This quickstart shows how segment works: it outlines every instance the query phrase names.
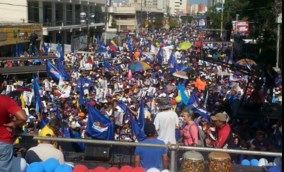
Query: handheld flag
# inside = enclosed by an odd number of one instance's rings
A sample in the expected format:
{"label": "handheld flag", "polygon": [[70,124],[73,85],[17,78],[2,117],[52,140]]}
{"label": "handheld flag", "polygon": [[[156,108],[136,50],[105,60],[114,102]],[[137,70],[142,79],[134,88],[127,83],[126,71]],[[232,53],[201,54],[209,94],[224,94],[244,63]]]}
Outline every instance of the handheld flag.
{"label": "handheld flag", "polygon": [[162,48],[160,48],[158,54],[157,53],[158,64],[161,65],[162,65],[163,61],[163,52]]}
{"label": "handheld flag", "polygon": [[106,46],[103,42],[98,39],[97,38],[98,45],[101,52],[106,52]]}
{"label": "handheld flag", "polygon": [[175,73],[177,71],[178,67],[178,65],[175,57],[173,53],[172,53],[168,61],[169,68],[171,73]]}
{"label": "handheld flag", "polygon": [[52,64],[50,60],[47,61],[46,70],[49,76],[51,76],[54,80],[58,82],[61,76],[63,78],[57,68]]}
{"label": "handheld flag", "polygon": [[134,46],[132,41],[131,38],[128,38],[128,47],[129,51],[133,52],[134,50]]}
{"label": "handheld flag", "polygon": [[91,106],[88,106],[88,121],[86,131],[92,138],[107,140],[114,140],[114,125],[112,121],[111,121],[99,112],[98,110]]}
{"label": "handheld flag", "polygon": [[36,109],[36,114],[38,115],[41,111],[42,107],[40,93],[39,94],[40,88],[40,86],[39,86],[37,78],[34,77],[33,80],[33,87],[35,99]]}
{"label": "handheld flag", "polygon": [[49,45],[47,44],[46,46],[45,43],[43,43],[43,50],[45,55],[47,55],[49,53],[50,49]]}
{"label": "handheld flag", "polygon": [[71,79],[71,77],[68,72],[67,72],[62,64],[62,63],[59,59],[57,62],[57,66],[58,72],[59,72],[61,76],[64,81],[70,81]]}

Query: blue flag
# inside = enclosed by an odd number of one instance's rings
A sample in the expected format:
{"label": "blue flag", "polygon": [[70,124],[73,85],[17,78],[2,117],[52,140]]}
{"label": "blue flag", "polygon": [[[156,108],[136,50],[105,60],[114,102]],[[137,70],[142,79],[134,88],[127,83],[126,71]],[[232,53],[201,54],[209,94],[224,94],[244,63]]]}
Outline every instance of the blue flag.
{"label": "blue flag", "polygon": [[108,71],[112,71],[113,69],[113,68],[110,63],[104,60],[103,64],[106,69],[108,69]]}
{"label": "blue flag", "polygon": [[179,82],[178,87],[178,92],[180,93],[182,100],[183,104],[186,105],[188,104],[189,100],[189,99],[185,93],[185,86],[180,84]]}
{"label": "blue flag", "polygon": [[50,49],[49,44],[45,45],[45,43],[43,43],[43,47],[44,55],[47,55],[49,53]]}
{"label": "blue flag", "polygon": [[163,52],[162,48],[160,48],[158,54],[157,53],[158,64],[161,65],[162,65],[163,61]]}
{"label": "blue flag", "polygon": [[103,115],[98,110],[91,106],[88,106],[88,119],[86,131],[90,136],[96,139],[110,140],[114,140],[114,123],[107,118]]}
{"label": "blue flag", "polygon": [[124,124],[127,119],[130,119],[131,125],[131,127],[132,135],[137,138],[138,141],[142,141],[146,139],[146,137],[144,133],[144,102],[143,104],[141,100],[139,116],[138,121],[131,115],[131,113],[126,105],[120,101],[116,103],[125,113],[123,121]]}
{"label": "blue flag", "polygon": [[59,43],[56,48],[56,52],[55,53],[57,57],[58,57],[60,61],[64,61],[64,53],[62,49],[62,47]]}
{"label": "blue flag", "polygon": [[23,53],[23,49],[21,45],[22,44],[18,44],[17,42],[16,47],[16,57],[20,57]]}
{"label": "blue flag", "polygon": [[189,98],[187,106],[191,108],[198,107],[199,102],[198,97],[197,97],[195,92],[192,92],[190,98]]}
{"label": "blue flag", "polygon": [[34,77],[33,80],[33,87],[35,99],[36,109],[35,108],[36,112],[36,116],[37,115],[41,112],[42,107],[40,93],[39,94],[40,88],[40,87],[38,83],[38,79]]}
{"label": "blue flag", "polygon": [[98,39],[97,38],[97,43],[101,52],[106,52],[106,46],[103,42]]}
{"label": "blue flag", "polygon": [[124,117],[123,118],[123,122],[121,123],[125,124],[125,121],[129,119],[131,120],[131,115],[132,117],[131,113],[127,107],[123,102],[119,101],[117,102],[117,106],[119,106],[125,113]]}
{"label": "blue flag", "polygon": [[133,52],[134,50],[134,46],[132,41],[131,38],[128,38],[128,45],[129,51]]}
{"label": "blue flag", "polygon": [[168,65],[171,73],[175,73],[177,71],[178,67],[178,65],[175,57],[173,53],[172,53],[168,61]]}
{"label": "blue flag", "polygon": [[57,67],[58,71],[59,72],[61,76],[64,81],[70,81],[71,79],[71,77],[68,72],[67,72],[62,64],[62,61],[58,59],[57,63]]}
{"label": "blue flag", "polygon": [[84,94],[83,82],[81,79],[80,81],[79,96],[79,103],[80,107],[83,107],[85,103]]}
{"label": "blue flag", "polygon": [[58,82],[61,76],[63,78],[57,68],[52,64],[50,60],[48,60],[46,66],[46,70],[49,76],[53,78],[54,80]]}

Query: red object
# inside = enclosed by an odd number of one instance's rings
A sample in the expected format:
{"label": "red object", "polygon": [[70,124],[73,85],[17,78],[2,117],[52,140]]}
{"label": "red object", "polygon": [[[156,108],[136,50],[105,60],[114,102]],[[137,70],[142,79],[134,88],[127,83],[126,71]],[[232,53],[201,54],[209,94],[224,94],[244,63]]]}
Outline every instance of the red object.
{"label": "red object", "polygon": [[84,165],[78,165],[74,167],[73,172],[89,172],[89,169]]}
{"label": "red object", "polygon": [[170,101],[172,105],[176,105],[177,103],[175,99],[171,99]]}
{"label": "red object", "polygon": [[146,170],[144,168],[140,167],[135,167],[133,170],[133,172],[146,172]]}
{"label": "red object", "polygon": [[112,167],[110,168],[105,172],[121,172],[118,168],[114,167]]}
{"label": "red object", "polygon": [[0,95],[0,132],[1,133],[0,138],[0,142],[11,144],[13,143],[13,139],[12,132],[9,132],[3,125],[11,122],[10,118],[10,114],[14,114],[23,109],[12,99],[6,96],[4,96]]}
{"label": "red object", "polygon": [[133,172],[133,168],[130,166],[122,166],[122,169],[121,167],[120,172]]}
{"label": "red object", "polygon": [[90,171],[93,172],[106,172],[106,169],[104,167],[98,166],[100,167],[97,167]]}

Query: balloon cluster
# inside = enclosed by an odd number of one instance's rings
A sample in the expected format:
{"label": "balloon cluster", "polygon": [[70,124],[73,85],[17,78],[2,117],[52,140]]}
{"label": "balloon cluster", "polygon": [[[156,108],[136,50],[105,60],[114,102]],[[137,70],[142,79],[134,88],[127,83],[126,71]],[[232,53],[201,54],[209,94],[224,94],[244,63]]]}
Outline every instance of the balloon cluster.
{"label": "balloon cluster", "polygon": [[144,168],[140,167],[136,167],[134,168],[130,166],[122,166],[120,169],[116,167],[112,167],[107,169],[105,167],[99,166],[93,169],[89,169],[84,165],[76,165],[73,169],[70,165],[66,164],[60,164],[59,161],[54,158],[51,158],[47,160],[42,162],[37,162],[31,163],[28,167],[26,172],[169,172],[169,170],[165,170],[161,171],[155,168],[153,168],[146,170]]}
{"label": "balloon cluster", "polygon": [[45,161],[41,162],[37,162],[31,163],[28,167],[26,172],[72,172],[72,167],[70,165],[64,164],[60,164],[58,160],[54,158],[50,158]]}
{"label": "balloon cluster", "polygon": [[257,159],[247,160],[249,159],[244,159],[241,161],[241,165],[246,166],[256,166],[261,167],[265,166],[269,167],[268,171],[271,172],[280,172],[281,170],[282,162],[280,158],[275,158],[274,161],[269,163],[267,159],[263,158],[262,158],[258,160]]}

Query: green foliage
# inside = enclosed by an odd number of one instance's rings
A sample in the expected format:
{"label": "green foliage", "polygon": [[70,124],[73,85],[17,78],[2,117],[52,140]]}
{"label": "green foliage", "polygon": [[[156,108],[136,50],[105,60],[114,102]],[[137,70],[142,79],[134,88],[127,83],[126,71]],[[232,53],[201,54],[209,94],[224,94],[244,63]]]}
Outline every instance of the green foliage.
{"label": "green foliage", "polygon": [[[275,23],[276,17],[281,10],[282,4],[281,0],[247,0],[226,0],[224,6],[224,12],[223,10],[224,18],[224,24],[230,19],[235,20],[237,14],[239,14],[239,20],[248,20],[250,23],[250,33],[249,37],[258,40],[258,46],[260,47],[261,51],[259,58],[259,60],[266,63],[269,62],[274,63],[274,60],[270,59],[275,59],[276,49],[276,28],[277,24]],[[206,15],[208,19],[208,27],[215,29],[219,29],[221,22],[221,11],[218,12],[216,9],[217,7],[221,8],[221,4],[217,4],[209,9]]]}

